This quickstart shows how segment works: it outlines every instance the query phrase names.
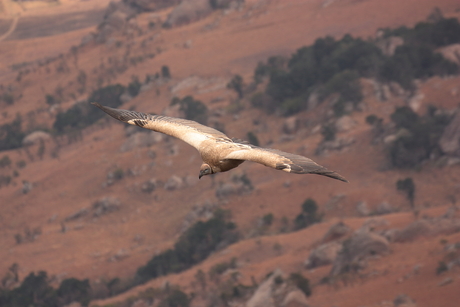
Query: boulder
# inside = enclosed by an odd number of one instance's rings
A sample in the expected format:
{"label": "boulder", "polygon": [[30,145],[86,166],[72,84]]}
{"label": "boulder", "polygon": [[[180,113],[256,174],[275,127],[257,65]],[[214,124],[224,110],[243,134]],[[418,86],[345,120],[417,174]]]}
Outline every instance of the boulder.
{"label": "boulder", "polygon": [[331,226],[324,236],[322,240],[323,243],[329,242],[335,240],[342,238],[345,236],[349,235],[352,231],[352,229],[341,221],[340,222]]}
{"label": "boulder", "polygon": [[283,273],[279,270],[276,270],[268,279],[261,283],[250,299],[246,302],[246,307],[275,307],[275,303],[272,294],[276,277],[281,277]]}
{"label": "boulder", "polygon": [[343,132],[348,131],[355,127],[357,124],[357,122],[349,116],[341,116],[335,123],[335,127],[338,133],[339,132]]}
{"label": "boulder", "polygon": [[392,56],[394,53],[397,47],[403,45],[404,41],[401,37],[397,36],[391,36],[391,37],[379,39],[377,42],[377,46],[381,49],[383,54],[387,56]]}
{"label": "boulder", "polygon": [[356,140],[352,137],[342,137],[334,140],[328,141],[324,141],[320,143],[315,152],[316,155],[321,155],[326,154],[331,151],[340,151],[354,144]]}
{"label": "boulder", "polygon": [[289,292],[284,299],[281,306],[284,307],[307,307],[309,306],[307,298],[305,294],[300,290],[294,290],[290,292]]}
{"label": "boulder", "polygon": [[211,13],[213,9],[209,0],[184,0],[171,12],[167,18],[164,24],[165,27],[173,27],[188,24],[198,20],[205,17]]}
{"label": "boulder", "polygon": [[379,204],[376,209],[375,212],[377,215],[382,215],[389,214],[395,212],[395,210],[392,205],[387,202],[383,202]]}
{"label": "boulder", "polygon": [[399,232],[397,234],[395,238],[394,239],[395,242],[407,242],[412,241],[421,236],[425,236],[431,232],[431,227],[429,223],[427,221],[423,220],[419,220],[414,222],[410,224],[405,228]]}
{"label": "boulder", "polygon": [[116,198],[110,197],[105,197],[93,203],[93,211],[94,209],[93,215],[94,217],[98,217],[118,210],[120,209],[121,205],[120,201]]}
{"label": "boulder", "polygon": [[457,112],[456,116],[452,120],[449,125],[445,128],[443,133],[439,141],[439,144],[443,152],[448,155],[456,156],[460,156],[460,112]]}
{"label": "boulder", "polygon": [[129,136],[128,138],[123,144],[120,148],[121,153],[122,152],[127,152],[137,148],[149,147],[154,144],[161,141],[163,137],[162,135],[156,132],[138,132]]}
{"label": "boulder", "polygon": [[22,191],[23,194],[27,194],[32,190],[33,186],[34,185],[30,182],[26,180],[23,180]]}
{"label": "boulder", "polygon": [[182,188],[184,184],[183,179],[175,175],[174,175],[168,179],[164,186],[164,189],[170,191],[176,190]]}
{"label": "boulder", "polygon": [[141,191],[148,194],[152,193],[156,188],[157,187],[157,183],[156,179],[151,178],[153,179],[148,180],[143,183],[142,183],[141,187]]}
{"label": "boulder", "polygon": [[442,54],[444,58],[448,59],[448,60],[457,64],[460,64],[460,44],[453,44],[445,47],[439,48],[437,51]]}
{"label": "boulder", "polygon": [[349,239],[343,242],[343,246],[336,258],[330,273],[331,276],[336,276],[347,271],[356,271],[363,267],[363,263],[368,257],[387,253],[389,250],[389,245],[388,240],[384,237],[374,233],[362,231],[356,233]]}
{"label": "boulder", "polygon": [[245,189],[243,183],[226,182],[219,186],[216,190],[215,194],[217,198],[222,199],[226,198],[232,195],[237,195],[243,193]]}
{"label": "boulder", "polygon": [[289,134],[293,134],[298,131],[299,125],[299,121],[297,117],[293,116],[288,118],[284,121],[283,128],[282,128],[284,133]]}
{"label": "boulder", "polygon": [[333,263],[337,255],[342,249],[342,244],[338,242],[331,242],[322,245],[311,251],[311,252],[308,258],[305,262],[305,268],[310,269],[317,267],[327,265]]}
{"label": "boulder", "polygon": [[22,144],[25,146],[36,144],[40,142],[45,142],[51,139],[51,135],[49,133],[42,131],[35,131],[29,134],[23,139]]}
{"label": "boulder", "polygon": [[361,216],[367,216],[371,213],[369,208],[368,207],[366,202],[364,201],[360,201],[356,206],[356,210],[360,215]]}
{"label": "boulder", "polygon": [[400,294],[394,299],[393,303],[395,307],[416,307],[416,304],[414,300],[408,296],[404,294]]}

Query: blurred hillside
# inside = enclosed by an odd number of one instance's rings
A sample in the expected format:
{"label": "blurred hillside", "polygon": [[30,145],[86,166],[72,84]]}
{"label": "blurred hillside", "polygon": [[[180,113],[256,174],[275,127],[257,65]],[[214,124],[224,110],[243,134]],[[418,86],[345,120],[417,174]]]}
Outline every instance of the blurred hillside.
{"label": "blurred hillside", "polygon": [[[194,1],[126,0],[117,3],[105,0],[15,1],[0,0],[0,251],[0,306],[341,306],[457,306],[460,299],[460,217],[457,201],[460,197],[460,4],[455,0],[353,1],[200,0]],[[197,179],[201,160],[196,150],[179,140],[136,127],[121,124],[89,104],[92,100],[114,107],[195,120],[251,143],[304,155],[348,178],[348,184],[320,176],[288,174],[247,162],[230,172]]]}

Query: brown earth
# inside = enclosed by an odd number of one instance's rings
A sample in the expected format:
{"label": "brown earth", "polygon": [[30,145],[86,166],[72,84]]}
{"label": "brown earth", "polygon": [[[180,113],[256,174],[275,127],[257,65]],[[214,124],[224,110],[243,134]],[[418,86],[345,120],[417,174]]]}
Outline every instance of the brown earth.
{"label": "brown earth", "polygon": [[[366,109],[351,116],[359,123],[355,128],[339,135],[356,138],[355,144],[345,150],[322,157],[313,155],[322,137],[319,133],[310,133],[326,110],[324,106],[299,115],[300,120],[311,123],[288,141],[280,141],[283,119],[267,115],[245,103],[244,110],[233,116],[231,111],[234,94],[224,86],[234,74],[241,74],[249,84],[256,64],[272,55],[288,55],[319,37],[330,35],[339,38],[346,33],[364,37],[372,36],[381,27],[411,26],[424,19],[437,5],[446,16],[460,17],[460,4],[455,0],[356,1],[348,0],[331,2],[298,0],[288,1],[253,1],[247,1],[243,10],[228,13],[216,12],[207,18],[187,26],[167,30],[159,28],[147,30],[152,13],[138,15],[137,23],[143,34],[115,37],[123,46],[89,44],[79,49],[77,59],[69,53],[69,48],[80,44],[82,37],[95,30],[94,26],[81,29],[62,27],[59,34],[42,37],[35,32],[45,28],[19,29],[0,45],[0,84],[12,86],[17,99],[12,106],[2,104],[1,124],[12,121],[17,113],[23,116],[25,130],[52,126],[55,113],[45,102],[45,95],[63,87],[63,101],[60,108],[65,109],[97,87],[98,77],[107,82],[127,84],[133,75],[141,77],[158,72],[163,65],[168,65],[174,78],[169,83],[148,90],[122,106],[140,111],[160,113],[168,106],[173,96],[190,94],[206,103],[211,111],[227,110],[219,119],[229,136],[245,138],[248,131],[254,131],[263,145],[310,156],[319,163],[339,172],[349,180],[348,184],[317,176],[298,176],[276,171],[248,162],[232,172],[245,172],[256,189],[251,195],[229,197],[221,206],[231,211],[234,220],[246,239],[212,255],[209,259],[185,272],[161,278],[116,297],[96,303],[103,304],[121,300],[149,286],[160,286],[166,279],[188,291],[197,269],[207,271],[214,264],[237,256],[243,284],[250,284],[252,275],[259,281],[278,266],[286,272],[301,271],[315,284],[330,271],[330,266],[311,271],[304,270],[303,263],[312,247],[336,221],[341,220],[356,230],[367,218],[357,218],[356,204],[364,200],[372,209],[385,200],[402,212],[384,216],[392,228],[403,228],[414,220],[407,199],[394,188],[398,179],[412,177],[416,184],[416,207],[424,214],[441,216],[460,195],[460,165],[438,168],[430,162],[420,170],[388,170],[385,154],[381,147],[370,145],[373,133],[364,120],[368,114],[377,114],[387,121],[395,106],[405,104],[404,99],[397,97],[383,103],[376,100],[372,87],[364,82]],[[61,278],[70,277],[97,279],[128,278],[155,254],[171,246],[180,234],[184,219],[196,203],[216,202],[215,187],[233,177],[231,172],[197,180],[200,157],[194,149],[177,140],[162,141],[149,147],[120,153],[120,147],[126,140],[124,126],[110,119],[105,119],[83,131],[81,138],[68,144],[65,138],[47,143],[43,159],[37,156],[38,147],[2,152],[11,158],[14,166],[0,170],[1,174],[19,173],[10,186],[0,188],[0,276],[14,263],[19,263],[21,279],[32,271],[44,270]],[[312,306],[374,306],[404,293],[414,298],[419,306],[457,306],[460,299],[458,270],[447,273],[454,281],[443,287],[436,286],[447,275],[437,276],[435,272],[442,250],[441,239],[458,243],[459,233],[422,238],[409,243],[391,243],[392,254],[371,261],[370,270],[377,271],[376,276],[357,281],[351,286],[316,286],[309,300]],[[458,108],[460,101],[456,89],[460,81],[459,76],[447,79],[433,78],[422,83],[421,113],[429,103],[448,109]],[[291,221],[300,211],[300,204],[308,197],[315,199],[325,214],[325,222],[294,233],[278,234],[283,215]],[[59,6],[31,9],[22,14],[36,23],[51,15],[56,19],[88,9],[97,17],[104,1],[65,1]],[[65,218],[83,208],[91,208],[93,202],[105,196],[118,197],[122,203],[121,210],[101,217],[88,216],[66,223]],[[151,194],[140,193],[140,184],[153,177],[165,182],[173,175],[194,178],[188,186],[173,192],[159,188]],[[143,63],[131,64],[121,73],[109,73],[103,70],[111,65],[109,58],[122,60],[129,48],[130,56],[144,56]],[[250,238],[260,217],[273,212],[275,221],[267,236]],[[189,76],[199,76],[210,85],[191,86],[173,94],[170,89]],[[107,174],[118,168],[134,173],[110,186],[103,187]],[[42,232],[35,241],[16,245],[15,235],[39,227]],[[76,78],[80,71],[85,71],[88,77],[86,92],[78,94]],[[25,195],[21,191],[23,180],[33,183],[33,189]],[[418,263],[422,267],[418,275],[404,278]],[[339,203],[326,205],[336,195],[346,195]],[[22,170],[14,165],[23,159],[28,164]],[[53,58],[48,64],[38,65],[35,60]],[[24,68],[13,70],[10,65],[24,63]],[[27,70],[21,80],[17,82],[18,71]],[[177,147],[178,155],[169,155],[171,147]],[[164,20],[168,10],[155,13]],[[149,158],[149,151],[157,152],[156,159]],[[282,246],[281,252],[274,249],[275,242]],[[128,257],[113,261],[119,253]],[[145,56],[152,52],[156,53],[153,59]],[[68,231],[62,233],[62,222]],[[140,47],[145,39],[147,48]]]}

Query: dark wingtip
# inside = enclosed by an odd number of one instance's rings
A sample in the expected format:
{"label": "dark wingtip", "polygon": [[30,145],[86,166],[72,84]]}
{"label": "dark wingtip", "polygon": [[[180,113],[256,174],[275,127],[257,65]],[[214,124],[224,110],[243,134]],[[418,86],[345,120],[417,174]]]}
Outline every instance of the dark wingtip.
{"label": "dark wingtip", "polygon": [[97,102],[91,102],[89,103],[101,109],[102,109],[105,107],[103,106]]}
{"label": "dark wingtip", "polygon": [[339,180],[344,182],[349,183],[349,181],[342,176],[335,172],[331,171],[326,171],[328,172],[320,172],[316,174],[326,176],[328,177]]}

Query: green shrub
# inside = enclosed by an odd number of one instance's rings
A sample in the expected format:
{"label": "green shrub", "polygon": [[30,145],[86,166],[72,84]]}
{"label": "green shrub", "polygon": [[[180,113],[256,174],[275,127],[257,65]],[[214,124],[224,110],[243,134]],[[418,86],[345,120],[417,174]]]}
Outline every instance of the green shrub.
{"label": "green shrub", "polygon": [[184,114],[187,119],[196,121],[202,124],[206,124],[208,115],[207,113],[208,111],[206,106],[200,101],[196,100],[191,96],[187,96],[181,99],[176,97],[171,100],[171,105],[179,104],[179,108]]}
{"label": "green shrub", "polygon": [[161,76],[164,78],[169,78],[167,79],[171,78],[171,75],[170,70],[168,66],[165,65],[161,67]]}
{"label": "green shrub", "polygon": [[0,150],[7,150],[19,148],[22,146],[22,141],[25,136],[25,134],[21,131],[21,127],[22,121],[21,117],[18,115],[14,121],[8,124],[0,125]]}
{"label": "green shrub", "polygon": [[131,95],[133,97],[137,96],[139,93],[142,85],[139,80],[137,76],[132,76],[132,80],[128,85],[127,90],[130,96]]}
{"label": "green shrub", "polygon": [[263,109],[266,113],[271,114],[276,110],[277,104],[275,100],[270,96],[266,93],[258,92],[253,95],[250,99],[251,104],[253,107]]}
{"label": "green shrub", "polygon": [[262,224],[265,226],[271,226],[273,222],[274,218],[274,215],[272,213],[269,213],[265,214],[262,218]]}
{"label": "green shrub", "polygon": [[365,120],[366,120],[366,123],[372,126],[377,126],[382,125],[383,121],[383,119],[373,114],[369,115],[368,115]]}
{"label": "green shrub", "polygon": [[415,189],[415,185],[412,179],[412,178],[409,177],[403,180],[402,179],[397,181],[396,184],[397,190],[405,192],[407,197],[410,202],[412,208],[414,207]]}
{"label": "green shrub", "polygon": [[78,302],[84,306],[88,306],[90,299],[90,286],[88,280],[80,281],[74,278],[64,279],[57,290],[52,287],[46,272],[41,271],[36,274],[33,272],[28,275],[22,282],[20,286],[11,290],[5,289],[0,289],[0,306],[5,307],[24,307],[28,306],[41,307],[57,307],[66,305],[74,301]]}
{"label": "green shrub", "polygon": [[57,295],[61,304],[67,305],[73,302],[79,302],[83,306],[88,306],[91,299],[91,295],[90,291],[91,289],[88,278],[82,281],[75,278],[69,278],[62,281],[57,291]]}
{"label": "green shrub", "polygon": [[355,102],[359,102],[362,98],[361,89],[359,82],[359,74],[355,71],[346,70],[336,74],[330,79],[325,84],[320,93],[322,97],[326,97],[334,93],[338,93],[344,100]]}
{"label": "green shrub", "polygon": [[189,307],[190,305],[190,298],[185,293],[178,289],[173,289],[165,299],[160,302],[159,307]]}
{"label": "green shrub", "polygon": [[227,85],[227,88],[234,90],[238,95],[238,98],[241,99],[243,98],[243,78],[239,75],[235,75]]}
{"label": "green shrub", "polygon": [[304,202],[301,207],[302,208],[302,212],[294,219],[294,230],[299,230],[307,227],[312,225],[312,224],[320,222],[322,220],[322,216],[317,213],[318,206],[314,200],[310,198],[309,198],[304,201]]}
{"label": "green shrub", "polygon": [[321,128],[321,132],[324,141],[331,141],[335,140],[337,130],[335,125],[331,123],[330,124],[326,124]]}
{"label": "green shrub", "polygon": [[19,168],[23,168],[27,165],[26,164],[25,160],[20,160],[16,162],[16,166]]}
{"label": "green shrub", "polygon": [[400,36],[407,42],[410,44],[419,45],[426,45],[432,47],[440,47],[458,43],[460,42],[460,24],[456,18],[441,18],[435,22],[420,22],[416,24],[414,28],[408,28],[404,26],[396,29],[384,29],[384,37],[396,36]]}
{"label": "green shrub", "polygon": [[236,263],[237,259],[238,258],[234,257],[230,260],[231,261],[218,263],[211,267],[209,271],[210,278],[211,277],[222,274],[229,269],[235,269],[236,267]]}
{"label": "green shrub", "polygon": [[409,45],[405,44],[397,47],[393,56],[391,57],[387,57],[381,69],[380,77],[385,81],[394,81],[399,83],[405,89],[413,89],[413,79],[428,78],[437,75],[443,76],[458,73],[458,65],[447,60],[440,53],[435,53],[433,49],[424,45]]}
{"label": "green shrub", "polygon": [[54,96],[50,94],[46,94],[45,97],[46,102],[48,105],[52,105],[60,103],[59,102],[59,100]]}
{"label": "green shrub", "polygon": [[215,250],[220,246],[232,243],[237,240],[237,233],[234,231],[236,227],[234,223],[228,221],[228,217],[224,211],[216,211],[213,218],[205,222],[200,221],[191,226],[187,231],[183,233],[175,244],[173,249],[170,249],[155,256],[144,266],[137,269],[137,275],[141,283],[153,278],[171,273],[177,273],[189,268],[193,265],[200,262],[206,258]]}
{"label": "green shrub", "polygon": [[446,263],[443,261],[439,261],[438,266],[436,269],[436,274],[439,275],[447,271],[448,271],[448,267]]}
{"label": "green shrub", "polygon": [[248,142],[256,146],[259,146],[260,144],[257,136],[251,131],[250,130],[247,134],[247,136]]}
{"label": "green shrub", "polygon": [[14,104],[14,96],[10,93],[4,93],[1,97],[0,95],[0,99],[4,101],[7,105],[11,105]]}
{"label": "green shrub", "polygon": [[393,166],[399,168],[411,168],[415,167],[425,160],[429,158],[431,154],[441,152],[438,142],[445,128],[451,120],[449,116],[437,113],[434,107],[429,108],[428,113],[424,116],[420,116],[414,112],[408,107],[398,107],[390,117],[399,131],[399,135],[397,139],[388,145],[388,152],[390,160]]}
{"label": "green shrub", "polygon": [[304,293],[307,297],[311,295],[311,291],[312,292],[310,287],[309,280],[306,278],[300,273],[291,273],[290,277],[289,278],[296,286],[298,288]]}
{"label": "green shrub", "polygon": [[[74,105],[66,111],[57,114],[56,119],[53,125],[53,129],[59,134],[76,130],[82,129],[94,123],[105,115],[97,108],[85,102],[81,102]],[[116,108],[122,104],[120,97],[125,90],[124,86],[117,84],[115,85],[110,85],[99,89],[92,92],[88,99],[89,102],[97,102],[103,105]]]}
{"label": "green shrub", "polygon": [[8,155],[4,155],[0,160],[0,168],[3,168],[11,166],[11,160]]}
{"label": "green shrub", "polygon": [[286,116],[305,110],[306,104],[311,93],[320,91],[322,100],[331,94],[336,94],[340,97],[333,107],[335,113],[338,117],[344,114],[347,103],[351,102],[354,106],[363,99],[359,78],[375,78],[387,83],[393,81],[400,84],[403,88],[412,90],[414,87],[413,80],[438,75],[442,76],[456,74],[459,70],[457,65],[443,58],[442,54],[436,53],[434,48],[460,42],[460,25],[456,19],[442,19],[434,23],[420,23],[413,28],[402,27],[394,30],[384,29],[386,37],[398,35],[404,37],[404,44],[396,48],[394,55],[385,56],[374,40],[364,40],[347,35],[338,41],[331,37],[318,38],[313,45],[299,48],[288,61],[287,65],[279,58],[271,58],[265,63],[259,63],[254,72],[254,83],[260,83],[267,75],[269,79],[265,92],[274,102],[267,103],[266,98],[258,94],[251,99],[253,106],[261,108],[271,113],[278,110]]}

